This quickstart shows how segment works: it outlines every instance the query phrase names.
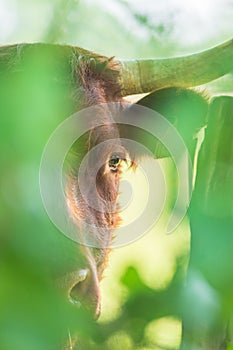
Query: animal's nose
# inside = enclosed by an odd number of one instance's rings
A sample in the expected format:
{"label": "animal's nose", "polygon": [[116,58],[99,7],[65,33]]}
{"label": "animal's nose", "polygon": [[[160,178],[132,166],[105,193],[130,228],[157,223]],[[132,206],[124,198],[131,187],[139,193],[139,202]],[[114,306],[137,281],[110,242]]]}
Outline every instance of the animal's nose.
{"label": "animal's nose", "polygon": [[90,268],[84,268],[79,270],[76,274],[75,279],[74,277],[69,285],[68,295],[70,302],[78,306],[83,307],[91,313],[95,319],[99,318],[101,305],[100,300],[100,295],[99,282],[98,278],[97,273]]}

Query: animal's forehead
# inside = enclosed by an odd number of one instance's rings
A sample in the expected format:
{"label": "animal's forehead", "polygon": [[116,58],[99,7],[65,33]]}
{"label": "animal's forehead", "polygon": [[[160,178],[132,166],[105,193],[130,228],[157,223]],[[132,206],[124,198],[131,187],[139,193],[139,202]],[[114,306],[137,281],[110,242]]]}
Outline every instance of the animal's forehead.
{"label": "animal's forehead", "polygon": [[90,144],[90,146],[94,146],[98,144],[108,140],[112,140],[112,143],[120,143],[119,139],[120,137],[118,128],[116,124],[112,123],[107,123],[93,128],[90,132],[89,138]]}

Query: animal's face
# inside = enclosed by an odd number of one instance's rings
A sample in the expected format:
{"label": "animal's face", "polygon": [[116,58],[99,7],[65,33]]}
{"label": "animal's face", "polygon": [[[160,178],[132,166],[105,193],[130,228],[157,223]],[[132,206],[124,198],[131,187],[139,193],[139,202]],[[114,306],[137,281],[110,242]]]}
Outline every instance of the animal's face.
{"label": "animal's face", "polygon": [[[120,178],[122,173],[130,164],[129,157],[126,149],[122,146],[116,124],[109,122],[106,125],[94,127],[83,141],[73,147],[80,149],[82,143],[83,148],[82,155],[79,154],[79,160],[74,162],[72,173],[68,177],[66,190],[68,209],[71,217],[78,227],[82,241],[85,245],[80,245],[80,254],[85,258],[77,274],[77,279],[72,281],[69,288],[69,295],[72,302],[80,302],[97,317],[100,311],[100,300],[99,283],[102,278],[113,237],[113,231],[118,226],[120,219],[118,213],[118,206],[117,202]],[[89,246],[90,240],[94,242],[93,246]]]}
{"label": "animal's face", "polygon": [[[113,231],[119,222],[117,200],[119,183],[122,166],[127,163],[127,152],[121,145],[118,128],[112,121],[111,116],[104,107],[100,107],[98,113],[93,116],[93,124],[84,142],[77,149],[77,153],[81,152],[81,156],[78,162],[74,164],[73,171],[69,174],[66,189],[67,205],[71,218],[76,224],[81,234],[83,244],[87,241],[86,237],[92,237],[98,244],[91,247],[84,244],[79,246],[77,253],[80,257],[74,272],[69,273],[66,283],[66,289],[72,301],[80,301],[97,316],[100,310],[100,301],[99,284],[105,267],[111,241],[113,237]],[[111,102],[121,102],[123,97],[131,94],[146,93],[163,87],[173,86],[177,83],[182,86],[189,86],[194,82],[198,85],[197,75],[201,77],[200,82],[207,81],[213,70],[208,71],[205,64],[201,64],[207,59],[211,68],[210,56],[209,52],[199,55],[187,57],[184,63],[182,58],[169,62],[163,60],[135,60],[123,62],[118,62],[113,59],[94,54],[78,48],[65,48],[58,46],[53,47],[53,55],[51,55],[49,46],[39,45],[38,51],[42,50],[49,51],[49,62],[56,63],[59,69],[63,67],[65,79],[61,80],[63,85],[68,86],[67,96],[73,107],[83,108]],[[4,48],[6,52],[3,56],[6,62],[6,67],[10,66],[13,54],[17,57],[25,54],[23,47]],[[85,165],[82,170],[82,181],[83,186],[81,190],[79,172],[82,159],[88,153]],[[190,76],[190,64],[193,65],[197,63],[198,73]],[[214,64],[218,50],[213,49],[212,63]],[[52,72],[49,81],[60,81]],[[229,48],[223,50],[227,58],[232,45],[228,43]],[[26,49],[30,55],[30,49],[37,55],[33,46]],[[125,131],[121,136],[127,138],[128,130]],[[176,65],[179,71],[178,75],[174,76]],[[185,62],[183,73],[179,70]],[[102,122],[102,126],[96,126],[100,122]],[[216,73],[216,77],[220,74]]]}
{"label": "animal's face", "polygon": [[[9,188],[13,198],[7,198],[6,203],[6,228],[12,230],[18,239],[21,218],[14,214],[24,215],[26,224],[28,217],[28,208],[33,209],[31,232],[31,247],[35,248],[34,235],[34,228],[40,238],[41,230],[47,236],[49,230],[42,225],[37,229],[37,216],[34,216],[34,206],[29,206],[27,202],[30,197],[26,185],[22,205],[17,204],[17,198],[21,198],[21,190],[18,186],[22,183],[22,169],[34,169],[39,148],[37,142],[38,127],[43,130],[44,120],[58,113],[62,119],[76,111],[80,107],[86,107],[105,102],[117,102],[126,95],[146,93],[170,86],[198,86],[233,70],[232,50],[232,41],[229,42],[207,51],[184,58],[145,60],[118,61],[88,52],[79,48],[59,45],[36,44],[14,45],[0,48],[1,98],[1,117],[10,130],[15,120],[16,135],[24,137],[14,138],[12,132],[8,132],[12,146],[9,159],[1,164],[4,171],[9,167],[6,174],[19,175],[20,181],[13,181]],[[100,311],[100,299],[99,284],[105,267],[114,229],[119,221],[117,210],[117,198],[121,169],[127,158],[127,152],[122,148],[117,128],[112,124],[108,114],[96,115],[96,120],[102,120],[104,127],[95,128],[94,124],[92,130],[87,136],[86,141],[76,152],[82,151],[82,157],[104,141],[111,141],[102,151],[98,150],[94,157],[90,156],[84,170],[84,195],[80,192],[78,177],[79,163],[75,164],[73,171],[68,178],[66,190],[68,208],[71,216],[77,225],[85,241],[86,235],[90,235],[98,240],[98,247],[90,247],[73,242],[60,234],[53,235],[56,241],[63,240],[64,244],[44,244],[49,253],[42,260],[45,265],[51,267],[55,276],[63,276],[62,286],[73,303],[82,303],[97,317]],[[18,172],[14,170],[16,156],[22,154],[29,163],[30,168],[17,165]],[[165,92],[160,111],[164,115],[164,109],[167,105],[167,93]],[[161,94],[159,99],[153,95],[157,111],[160,103]],[[11,220],[16,217],[20,219],[16,224],[11,226]],[[21,260],[24,250],[19,251],[18,256]],[[128,137],[128,130],[124,130],[123,136]],[[41,152],[46,140],[42,138]],[[14,255],[16,245],[12,244]],[[36,108],[40,103],[44,108]],[[150,150],[150,138],[147,143]],[[20,242],[20,249],[25,245]],[[188,115],[188,119],[192,119],[192,115]],[[140,133],[136,139],[140,141]],[[32,257],[30,252],[26,258]],[[224,65],[215,63],[224,62]],[[39,245],[36,251],[41,250]]]}

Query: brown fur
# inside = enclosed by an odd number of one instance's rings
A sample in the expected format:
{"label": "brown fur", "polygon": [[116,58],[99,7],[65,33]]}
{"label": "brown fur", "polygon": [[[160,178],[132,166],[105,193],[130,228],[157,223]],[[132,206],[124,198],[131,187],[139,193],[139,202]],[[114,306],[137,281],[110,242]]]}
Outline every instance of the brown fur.
{"label": "brown fur", "polygon": [[[92,225],[93,229],[92,233],[98,240],[99,244],[99,248],[85,248],[85,254],[90,256],[99,281],[102,279],[104,270],[106,268],[108,257],[110,250],[109,246],[113,238],[113,232],[120,222],[117,201],[119,187],[119,183],[121,172],[119,167],[115,173],[108,169],[108,163],[111,153],[117,152],[126,153],[120,142],[118,127],[113,122],[112,116],[107,105],[102,105],[98,107],[94,120],[93,118],[90,132],[74,145],[73,150],[77,157],[72,166],[72,170],[68,177],[66,192],[69,211],[72,218],[76,223],[85,241],[85,230],[86,224]],[[81,108],[111,102],[121,102],[120,89],[118,82],[118,72],[117,67],[112,58],[100,56],[94,54],[82,55],[73,52],[72,63],[73,81],[76,81],[77,87],[82,86]],[[95,165],[95,159],[89,159],[85,175],[87,190],[85,194],[86,198],[82,197],[78,186],[77,171],[83,156],[89,152],[95,146],[106,140],[110,141],[107,149],[103,149],[98,155],[103,165],[99,170],[96,179],[93,176],[93,169]],[[98,200],[94,193],[95,183],[97,187],[98,193],[104,202],[108,200],[108,205],[104,206],[101,203],[98,211],[91,207],[86,203],[87,198],[91,204]],[[77,100],[80,101],[80,88],[77,89],[76,96]],[[102,122],[104,125],[96,127],[96,122]],[[115,140],[111,144],[111,138]]]}

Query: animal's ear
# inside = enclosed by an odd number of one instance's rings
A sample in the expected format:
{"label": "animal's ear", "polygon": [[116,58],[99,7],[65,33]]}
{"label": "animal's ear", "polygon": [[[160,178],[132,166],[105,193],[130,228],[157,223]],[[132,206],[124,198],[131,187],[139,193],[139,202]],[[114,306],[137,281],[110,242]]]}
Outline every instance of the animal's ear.
{"label": "animal's ear", "polygon": [[[195,135],[206,123],[206,118],[208,106],[208,101],[203,95],[189,89],[171,88],[167,88],[152,93],[138,101],[136,105],[144,106],[152,110],[157,112],[171,123],[177,130],[180,135],[183,139],[187,147],[192,159],[193,157],[196,145]],[[145,146],[156,158],[160,158],[169,156],[169,152],[162,143],[149,132],[137,127],[122,124],[120,127],[120,136],[123,138],[129,138]],[[128,108],[129,117],[132,118],[132,124],[134,124],[134,115],[133,110],[137,110],[134,104]],[[132,156],[136,158],[149,154],[142,149]],[[147,113],[141,113],[141,117],[143,118],[142,124],[146,123]],[[156,114],[153,115],[156,119]]]}

